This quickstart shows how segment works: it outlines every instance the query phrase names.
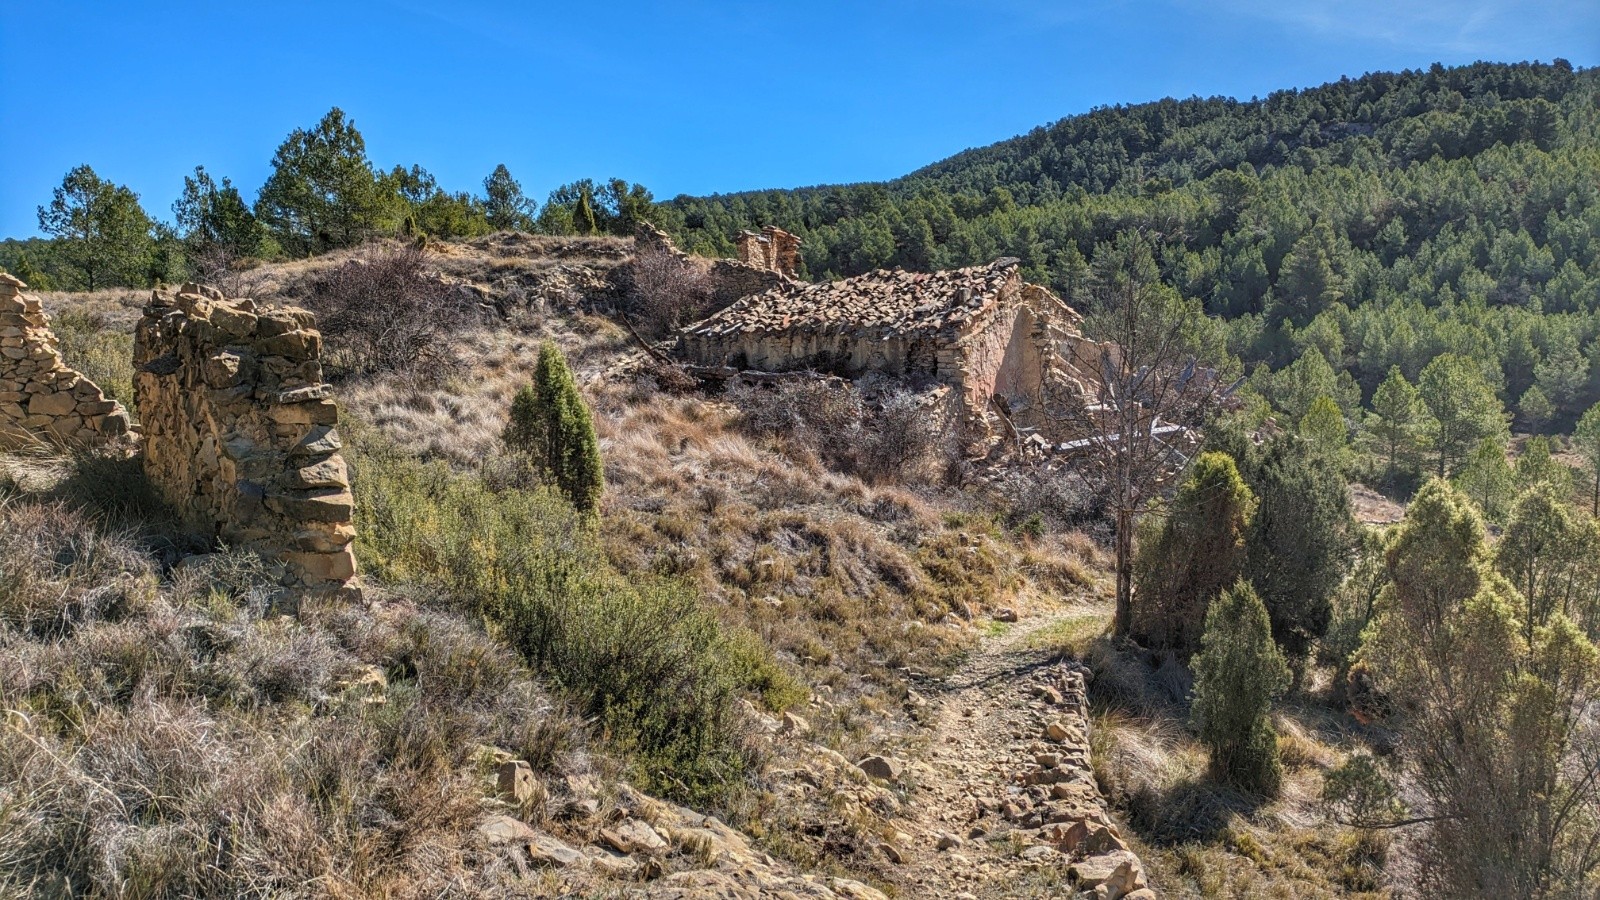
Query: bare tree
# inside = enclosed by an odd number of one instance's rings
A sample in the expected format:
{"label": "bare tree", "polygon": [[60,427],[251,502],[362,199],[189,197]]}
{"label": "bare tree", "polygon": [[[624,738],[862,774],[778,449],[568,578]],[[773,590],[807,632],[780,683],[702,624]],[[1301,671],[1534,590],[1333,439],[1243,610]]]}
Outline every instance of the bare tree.
{"label": "bare tree", "polygon": [[249,297],[262,280],[250,260],[237,255],[224,244],[209,244],[189,251],[187,262],[191,276],[198,282],[218,288],[226,297]]}
{"label": "bare tree", "polygon": [[1232,391],[1220,389],[1215,370],[1200,367],[1199,356],[1207,350],[1205,318],[1197,304],[1187,303],[1159,282],[1151,237],[1139,232],[1128,232],[1098,249],[1091,293],[1092,307],[1084,323],[1085,335],[1096,343],[1079,351],[1078,368],[1092,368],[1092,384],[1082,396],[1053,396],[1047,404],[1052,417],[1065,423],[1076,439],[1066,444],[1103,476],[1113,517],[1116,583],[1115,634],[1126,637],[1132,622],[1133,542],[1136,516],[1149,500],[1178,478],[1190,462],[1195,428],[1220,398]]}

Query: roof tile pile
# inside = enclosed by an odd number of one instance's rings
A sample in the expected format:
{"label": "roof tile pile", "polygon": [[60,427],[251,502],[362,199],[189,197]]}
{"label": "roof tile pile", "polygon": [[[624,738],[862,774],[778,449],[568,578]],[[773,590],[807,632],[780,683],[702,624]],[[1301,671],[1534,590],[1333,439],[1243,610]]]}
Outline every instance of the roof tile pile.
{"label": "roof tile pile", "polygon": [[993,306],[1007,284],[1017,280],[1018,259],[1009,256],[984,265],[932,273],[915,273],[902,270],[879,270],[852,278],[816,284],[793,283],[746,297],[729,307],[684,329],[689,335],[720,336],[734,333],[869,330],[886,334],[931,333],[965,325]]}

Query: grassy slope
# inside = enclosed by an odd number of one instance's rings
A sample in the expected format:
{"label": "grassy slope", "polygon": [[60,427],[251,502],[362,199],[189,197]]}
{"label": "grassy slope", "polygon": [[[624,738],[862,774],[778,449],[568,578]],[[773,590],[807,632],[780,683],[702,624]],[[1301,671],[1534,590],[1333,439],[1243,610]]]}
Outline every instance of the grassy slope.
{"label": "grassy slope", "polygon": [[[130,866],[184,872],[220,815],[257,822],[254,841],[287,841],[278,828],[300,828],[296,854],[261,871],[255,844],[239,843],[240,864],[195,874],[237,891],[318,872],[355,894],[427,892],[452,872],[475,890],[494,893],[514,877],[471,850],[465,803],[483,791],[475,744],[495,744],[536,761],[551,781],[595,769],[612,778],[628,760],[583,749],[587,736],[499,641],[416,585],[375,585],[389,600],[376,610],[315,610],[299,625],[260,619],[250,609],[250,583],[231,560],[167,572],[151,554],[162,542],[133,532],[69,490],[65,508],[12,500],[7,516],[69,516],[65,522],[14,529],[32,535],[18,564],[39,569],[29,590],[4,589],[5,665],[44,656],[65,659],[46,681],[0,677],[3,706],[31,710],[29,729],[5,732],[8,772],[31,773],[23,803],[0,804],[17,822],[67,811],[61,844],[90,881],[125,878]],[[694,586],[734,642],[751,642],[775,660],[783,675],[751,686],[758,707],[799,710],[817,730],[815,741],[852,757],[918,733],[905,675],[940,671],[977,637],[965,617],[1001,605],[1042,609],[1090,589],[1101,564],[1093,545],[1072,534],[1026,539],[997,528],[982,503],[956,489],[875,485],[828,470],[801,445],[743,433],[732,405],[662,392],[641,377],[625,334],[608,320],[568,308],[558,296],[513,309],[507,320],[455,336],[466,368],[434,377],[385,377],[339,385],[347,411],[412,457],[439,459],[470,476],[494,451],[503,413],[545,338],[567,351],[594,411],[608,465],[601,547],[622,576],[668,575]],[[1317,727],[1285,725],[1293,775],[1287,799],[1256,811],[1203,785],[1202,757],[1183,727],[1180,704],[1131,702],[1115,685],[1143,699],[1163,677],[1106,653],[1093,620],[1058,640],[1105,671],[1094,693],[1103,717],[1100,776],[1146,842],[1141,849],[1160,884],[1208,895],[1334,896],[1373,889],[1371,848],[1318,829],[1315,783],[1346,738],[1311,711]],[[825,870],[891,873],[863,852],[866,841],[894,818],[894,801],[861,803],[825,791],[796,801],[789,781],[800,767],[779,744],[744,788],[723,795],[719,808],[779,854]],[[87,752],[95,733],[191,734],[174,754],[200,761],[155,816],[139,805],[125,818],[103,819],[92,801],[52,794],[61,779],[135,792],[161,773],[145,770],[119,781]],[[457,249],[442,267],[489,288],[532,287],[560,266],[605,267],[614,250],[601,241],[592,248]],[[106,335],[126,334],[137,299],[105,295],[49,297],[52,310],[97,309]],[[262,269],[251,292],[264,299],[301,295],[305,275],[332,259]],[[245,789],[253,806],[222,808],[210,786],[237,764],[270,785]],[[61,564],[60,539],[114,548],[115,565]],[[139,604],[94,606],[72,599],[130,579],[142,585]],[[357,764],[332,774],[301,758],[335,739]],[[44,619],[64,623],[56,632],[18,623],[15,605],[46,596]],[[366,665],[387,673],[386,705],[361,703]],[[189,639],[196,629],[236,635],[221,654]],[[177,731],[145,726],[175,709],[191,716]],[[449,788],[426,804],[405,793],[443,784]],[[296,680],[283,672],[302,658],[315,663]],[[99,692],[57,697],[80,682],[93,682]],[[107,821],[100,832],[70,822]],[[145,522],[149,511],[116,503]]]}

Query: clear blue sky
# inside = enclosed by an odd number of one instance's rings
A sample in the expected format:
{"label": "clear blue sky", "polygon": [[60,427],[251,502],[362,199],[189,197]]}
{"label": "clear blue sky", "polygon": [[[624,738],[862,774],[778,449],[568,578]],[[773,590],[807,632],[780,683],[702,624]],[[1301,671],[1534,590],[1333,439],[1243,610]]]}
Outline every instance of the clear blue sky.
{"label": "clear blue sky", "polygon": [[37,234],[35,211],[70,167],[83,163],[138,192],[150,213],[167,220],[182,177],[197,164],[232,178],[252,200],[276,147],[294,127],[310,127],[334,104],[355,119],[378,166],[421,163],[449,190],[473,190],[502,161],[537,199],[562,181],[616,176],[646,183],[657,197],[890,178],[972,146],[987,144],[1098,105],[1192,95],[1252,96],[1374,71],[1468,62],[1565,58],[1582,67],[1600,63],[1600,3],[1595,0],[1090,0],[893,0],[889,2],[492,2],[485,0],[354,2],[75,2],[71,0],[0,0],[0,237]]}

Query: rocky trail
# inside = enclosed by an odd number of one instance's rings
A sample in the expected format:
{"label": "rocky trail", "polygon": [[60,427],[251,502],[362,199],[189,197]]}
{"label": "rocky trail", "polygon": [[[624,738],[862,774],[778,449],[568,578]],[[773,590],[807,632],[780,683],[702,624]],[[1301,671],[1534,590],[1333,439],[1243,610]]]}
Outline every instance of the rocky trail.
{"label": "rocky trail", "polygon": [[901,823],[913,833],[897,835],[883,850],[898,866],[906,896],[976,900],[988,898],[1087,896],[1145,900],[1159,895],[1146,885],[1141,864],[1125,845],[1105,809],[1090,767],[1086,679],[1092,677],[1085,668],[1035,644],[1032,638],[1086,612],[1078,609],[1022,621],[1003,633],[984,639],[960,668],[946,678],[924,685],[932,713],[924,759],[906,768],[917,784]]}

